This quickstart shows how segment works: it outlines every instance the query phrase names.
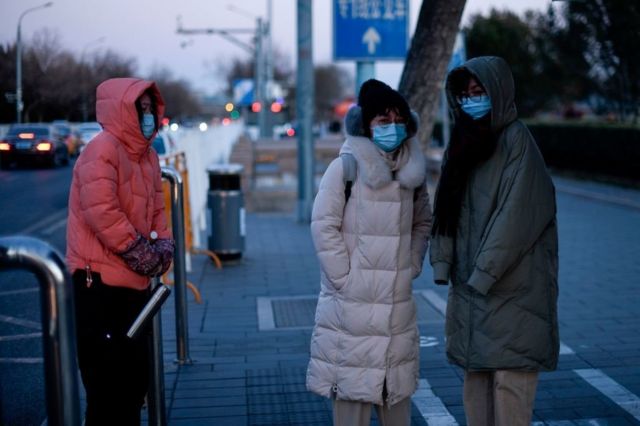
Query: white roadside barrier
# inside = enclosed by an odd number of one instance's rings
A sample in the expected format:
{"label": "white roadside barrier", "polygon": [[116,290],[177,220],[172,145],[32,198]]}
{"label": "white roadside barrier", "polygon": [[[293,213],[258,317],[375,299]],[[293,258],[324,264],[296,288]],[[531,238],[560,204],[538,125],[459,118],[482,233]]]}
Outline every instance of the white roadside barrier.
{"label": "white roadside barrier", "polygon": [[194,247],[205,247],[207,243],[203,235],[206,230],[207,220],[206,216],[207,208],[208,176],[206,171],[207,167],[213,164],[220,164],[229,162],[230,157],[233,146],[245,129],[244,122],[238,121],[226,126],[210,126],[205,132],[198,129],[181,129],[176,132],[171,132],[170,137],[174,140],[177,150],[185,152],[187,167],[189,175],[189,191],[190,217],[192,225],[193,243]]}

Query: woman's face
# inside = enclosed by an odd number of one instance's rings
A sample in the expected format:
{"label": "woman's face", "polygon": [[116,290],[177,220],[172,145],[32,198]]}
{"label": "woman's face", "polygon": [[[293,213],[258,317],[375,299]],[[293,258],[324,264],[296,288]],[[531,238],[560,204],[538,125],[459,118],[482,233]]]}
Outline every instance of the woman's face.
{"label": "woman's face", "polygon": [[481,96],[486,95],[486,91],[483,88],[474,77],[470,77],[466,88],[456,96],[456,99],[459,104],[461,104],[464,98],[472,98]]}
{"label": "woman's face", "polygon": [[152,101],[150,96],[146,93],[144,93],[139,99],[140,106],[143,114],[146,113],[152,113]]}
{"label": "woman's face", "polygon": [[397,110],[393,109],[389,109],[385,114],[380,114],[376,116],[371,120],[370,127],[371,129],[376,126],[380,125],[397,124],[406,124],[406,119],[399,114]]}

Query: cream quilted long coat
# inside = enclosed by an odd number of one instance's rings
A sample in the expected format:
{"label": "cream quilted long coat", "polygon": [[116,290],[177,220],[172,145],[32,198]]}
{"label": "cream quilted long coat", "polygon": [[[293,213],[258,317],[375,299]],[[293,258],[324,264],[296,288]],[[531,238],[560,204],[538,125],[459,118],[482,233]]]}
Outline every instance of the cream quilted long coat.
{"label": "cream quilted long coat", "polygon": [[[307,373],[307,389],[323,396],[343,400],[392,405],[412,395],[417,386],[419,370],[419,335],[416,323],[416,310],[412,294],[412,280],[420,274],[427,247],[431,223],[431,214],[425,181],[426,163],[417,140],[412,137],[404,142],[395,161],[378,149],[368,138],[361,136],[360,109],[354,106],[347,115],[347,137],[341,151],[353,154],[357,163],[357,174],[349,200],[345,203],[343,169],[340,157],[331,163],[322,179],[313,209],[311,231],[321,270],[321,286],[311,344],[311,358]],[[383,388],[386,380],[387,398],[383,402]],[[406,127],[416,130],[414,122]]]}

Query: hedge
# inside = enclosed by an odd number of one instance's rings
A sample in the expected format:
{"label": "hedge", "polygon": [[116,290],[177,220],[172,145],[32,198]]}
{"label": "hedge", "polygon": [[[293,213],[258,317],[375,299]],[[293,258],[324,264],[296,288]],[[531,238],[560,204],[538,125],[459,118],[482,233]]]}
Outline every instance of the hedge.
{"label": "hedge", "polygon": [[535,139],[548,166],[556,169],[640,181],[640,127],[625,126],[553,123],[538,123],[532,122],[527,125]]}
{"label": "hedge", "polygon": [[[553,123],[534,121],[525,121],[536,141],[548,166],[556,170],[603,177],[609,177],[640,182],[640,127],[632,126],[580,123]],[[435,122],[432,138],[441,140],[442,128],[440,122]]]}

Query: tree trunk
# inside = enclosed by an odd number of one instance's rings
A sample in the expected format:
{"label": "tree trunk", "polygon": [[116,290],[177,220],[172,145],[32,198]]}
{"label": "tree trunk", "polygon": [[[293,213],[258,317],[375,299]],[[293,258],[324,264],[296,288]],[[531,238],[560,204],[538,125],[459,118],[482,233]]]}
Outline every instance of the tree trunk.
{"label": "tree trunk", "polygon": [[421,123],[418,133],[418,137],[424,149],[428,144],[434,122],[433,117],[438,105],[441,88],[452,52],[466,0],[424,0],[421,9],[416,28],[401,78],[399,90],[407,100],[410,106],[418,113]]}

